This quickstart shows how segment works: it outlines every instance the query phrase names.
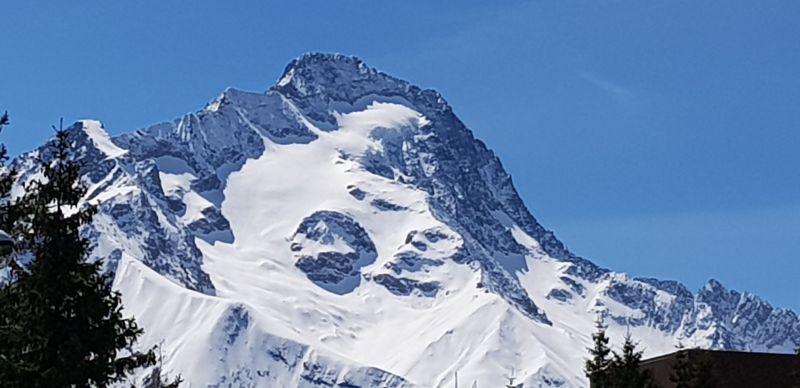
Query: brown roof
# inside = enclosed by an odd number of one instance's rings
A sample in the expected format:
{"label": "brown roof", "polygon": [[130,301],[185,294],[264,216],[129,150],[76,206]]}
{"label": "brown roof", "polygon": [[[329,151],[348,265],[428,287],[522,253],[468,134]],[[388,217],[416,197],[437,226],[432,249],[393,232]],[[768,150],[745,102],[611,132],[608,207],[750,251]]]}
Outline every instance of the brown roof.
{"label": "brown roof", "polygon": [[[800,356],[785,354],[715,351],[693,349],[685,350],[691,363],[707,362],[715,387],[726,388],[800,388]],[[641,368],[651,371],[659,387],[664,388],[675,388],[669,378],[672,372],[672,367],[676,361],[677,352],[642,361]]]}

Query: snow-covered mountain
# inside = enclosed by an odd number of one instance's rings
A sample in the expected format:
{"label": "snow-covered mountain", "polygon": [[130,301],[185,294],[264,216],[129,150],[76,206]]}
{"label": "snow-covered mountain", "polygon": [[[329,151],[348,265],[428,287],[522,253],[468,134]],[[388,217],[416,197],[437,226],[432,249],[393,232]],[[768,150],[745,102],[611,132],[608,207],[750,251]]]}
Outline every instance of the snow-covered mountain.
{"label": "snow-covered mountain", "polygon": [[[85,201],[99,204],[99,213],[85,234],[91,238],[94,257],[104,258],[127,309],[146,330],[142,345],[164,343],[165,369],[182,375],[192,387],[451,387],[457,374],[462,386],[499,386],[511,373],[527,387],[586,387],[581,368],[597,314],[604,313],[616,342],[629,329],[651,355],[672,351],[677,344],[725,349],[784,352],[800,346],[800,320],[794,312],[773,307],[757,296],[730,290],[713,280],[694,294],[679,282],[634,278],[604,269],[574,254],[530,214],[497,157],[458,119],[441,95],[379,72],[354,57],[311,53],[291,62],[278,82],[263,94],[229,89],[202,110],[132,133],[110,138],[99,121],[80,121],[71,130],[85,165],[84,178],[90,189]],[[31,160],[37,151],[16,158],[23,182],[37,175]]]}

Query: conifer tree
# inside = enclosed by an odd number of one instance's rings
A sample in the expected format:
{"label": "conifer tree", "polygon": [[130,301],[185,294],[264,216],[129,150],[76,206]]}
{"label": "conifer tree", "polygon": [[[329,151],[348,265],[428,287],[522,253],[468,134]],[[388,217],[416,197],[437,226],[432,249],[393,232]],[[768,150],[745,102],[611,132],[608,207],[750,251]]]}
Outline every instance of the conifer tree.
{"label": "conifer tree", "polygon": [[506,388],[521,388],[523,387],[523,383],[515,384],[515,378],[513,377],[508,377],[509,382],[508,383],[505,387]]}
{"label": "conifer tree", "polygon": [[675,358],[675,362],[672,366],[672,372],[670,376],[670,381],[675,384],[675,388],[693,388],[695,373],[689,361],[688,351],[684,349],[682,345],[679,345]]}
{"label": "conifer tree", "polygon": [[27,265],[12,264],[12,280],[0,287],[0,360],[0,379],[5,387],[105,387],[137,368],[151,365],[156,361],[153,350],[143,353],[130,350],[142,332],[132,318],[123,318],[120,294],[112,290],[110,276],[101,274],[101,261],[87,262],[88,241],[80,237],[79,228],[92,220],[96,209],[80,202],[86,190],[80,181],[80,165],[72,159],[70,133],[58,128],[55,137],[38,157],[42,178],[27,184],[26,193],[16,205],[20,211],[14,220],[25,250],[31,258]]}
{"label": "conifer tree", "polygon": [[616,388],[655,388],[655,384],[649,371],[639,369],[643,352],[636,349],[637,345],[632,339],[630,333],[626,334],[621,353],[614,352],[613,358],[611,362],[610,370],[611,382],[610,386]]}
{"label": "conifer tree", "polygon": [[[0,144],[0,230],[10,231],[13,222],[12,218],[11,203],[8,197],[10,191],[16,175],[16,171],[5,171],[5,163],[7,162],[8,158],[7,150],[4,144]],[[10,123],[8,114],[6,113],[0,115],[0,133],[2,133],[3,129]]]}
{"label": "conifer tree", "polygon": [[596,332],[592,334],[593,343],[593,347],[588,349],[591,358],[586,361],[584,371],[586,376],[590,381],[592,388],[610,388],[610,380],[609,375],[611,363],[610,356],[611,350],[608,344],[610,339],[606,336],[606,327],[603,320],[603,316],[601,314],[595,322]]}
{"label": "conifer tree", "polygon": [[[150,372],[150,374],[145,377],[141,388],[178,388],[183,381],[182,377],[179,375],[171,382],[166,376],[162,375],[163,365],[163,357],[161,351],[161,345],[160,345],[153,349],[157,354],[157,363],[154,368]],[[139,388],[132,384],[131,384],[131,388]]]}
{"label": "conifer tree", "polygon": [[679,350],[676,355],[676,361],[672,367],[672,372],[670,376],[670,381],[674,383],[676,388],[712,388],[716,387],[713,375],[710,361],[701,357],[703,355],[695,349],[684,349],[679,345]]}

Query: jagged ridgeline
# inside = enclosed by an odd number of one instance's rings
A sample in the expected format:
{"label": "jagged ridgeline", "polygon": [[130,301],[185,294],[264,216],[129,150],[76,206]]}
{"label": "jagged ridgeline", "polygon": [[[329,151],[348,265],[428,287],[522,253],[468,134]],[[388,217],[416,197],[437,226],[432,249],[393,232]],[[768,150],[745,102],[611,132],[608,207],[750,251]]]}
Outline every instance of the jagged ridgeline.
{"label": "jagged ridgeline", "polygon": [[[100,204],[93,224],[82,232],[92,240],[92,256],[105,259],[128,310],[146,331],[143,346],[164,342],[165,370],[180,374],[193,386],[294,387],[451,387],[457,370],[462,385],[494,386],[503,383],[513,368],[517,382],[530,386],[586,387],[582,367],[597,313],[605,313],[611,339],[619,343],[628,327],[650,355],[672,351],[677,343],[723,349],[788,352],[800,345],[800,322],[794,312],[773,307],[756,296],[729,290],[713,280],[695,294],[678,282],[631,278],[599,267],[572,253],[530,214],[497,157],[461,122],[441,95],[377,71],[354,57],[311,53],[291,62],[276,84],[263,93],[229,89],[202,110],[131,133],[110,137],[99,121],[80,121],[71,128],[89,189],[85,201]],[[12,161],[22,171],[17,188],[36,174],[31,152]]]}

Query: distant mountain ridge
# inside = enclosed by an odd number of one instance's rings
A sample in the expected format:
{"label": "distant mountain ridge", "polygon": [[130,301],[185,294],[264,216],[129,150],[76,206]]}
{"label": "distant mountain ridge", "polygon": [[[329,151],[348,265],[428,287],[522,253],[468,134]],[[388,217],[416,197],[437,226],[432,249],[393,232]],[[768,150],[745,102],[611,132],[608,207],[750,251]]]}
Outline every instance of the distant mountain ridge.
{"label": "distant mountain ridge", "polygon": [[[499,384],[512,369],[526,386],[586,387],[581,366],[597,314],[604,314],[615,339],[629,329],[651,355],[669,352],[678,344],[733,350],[788,352],[800,345],[800,320],[794,311],[775,308],[755,295],[729,290],[713,279],[695,294],[678,282],[636,278],[604,269],[574,254],[534,218],[520,198],[498,158],[461,122],[441,95],[377,71],[355,57],[309,53],[291,62],[275,85],[262,94],[229,89],[202,110],[131,133],[110,138],[99,121],[79,121],[71,129],[90,189],[85,200],[99,205],[99,214],[84,234],[91,239],[93,256],[105,259],[128,308],[146,330],[145,344],[165,341],[166,369],[182,374],[192,386],[236,387],[451,387],[456,370],[462,381],[487,386]],[[22,172],[16,191],[37,174],[29,152],[12,161]]]}

